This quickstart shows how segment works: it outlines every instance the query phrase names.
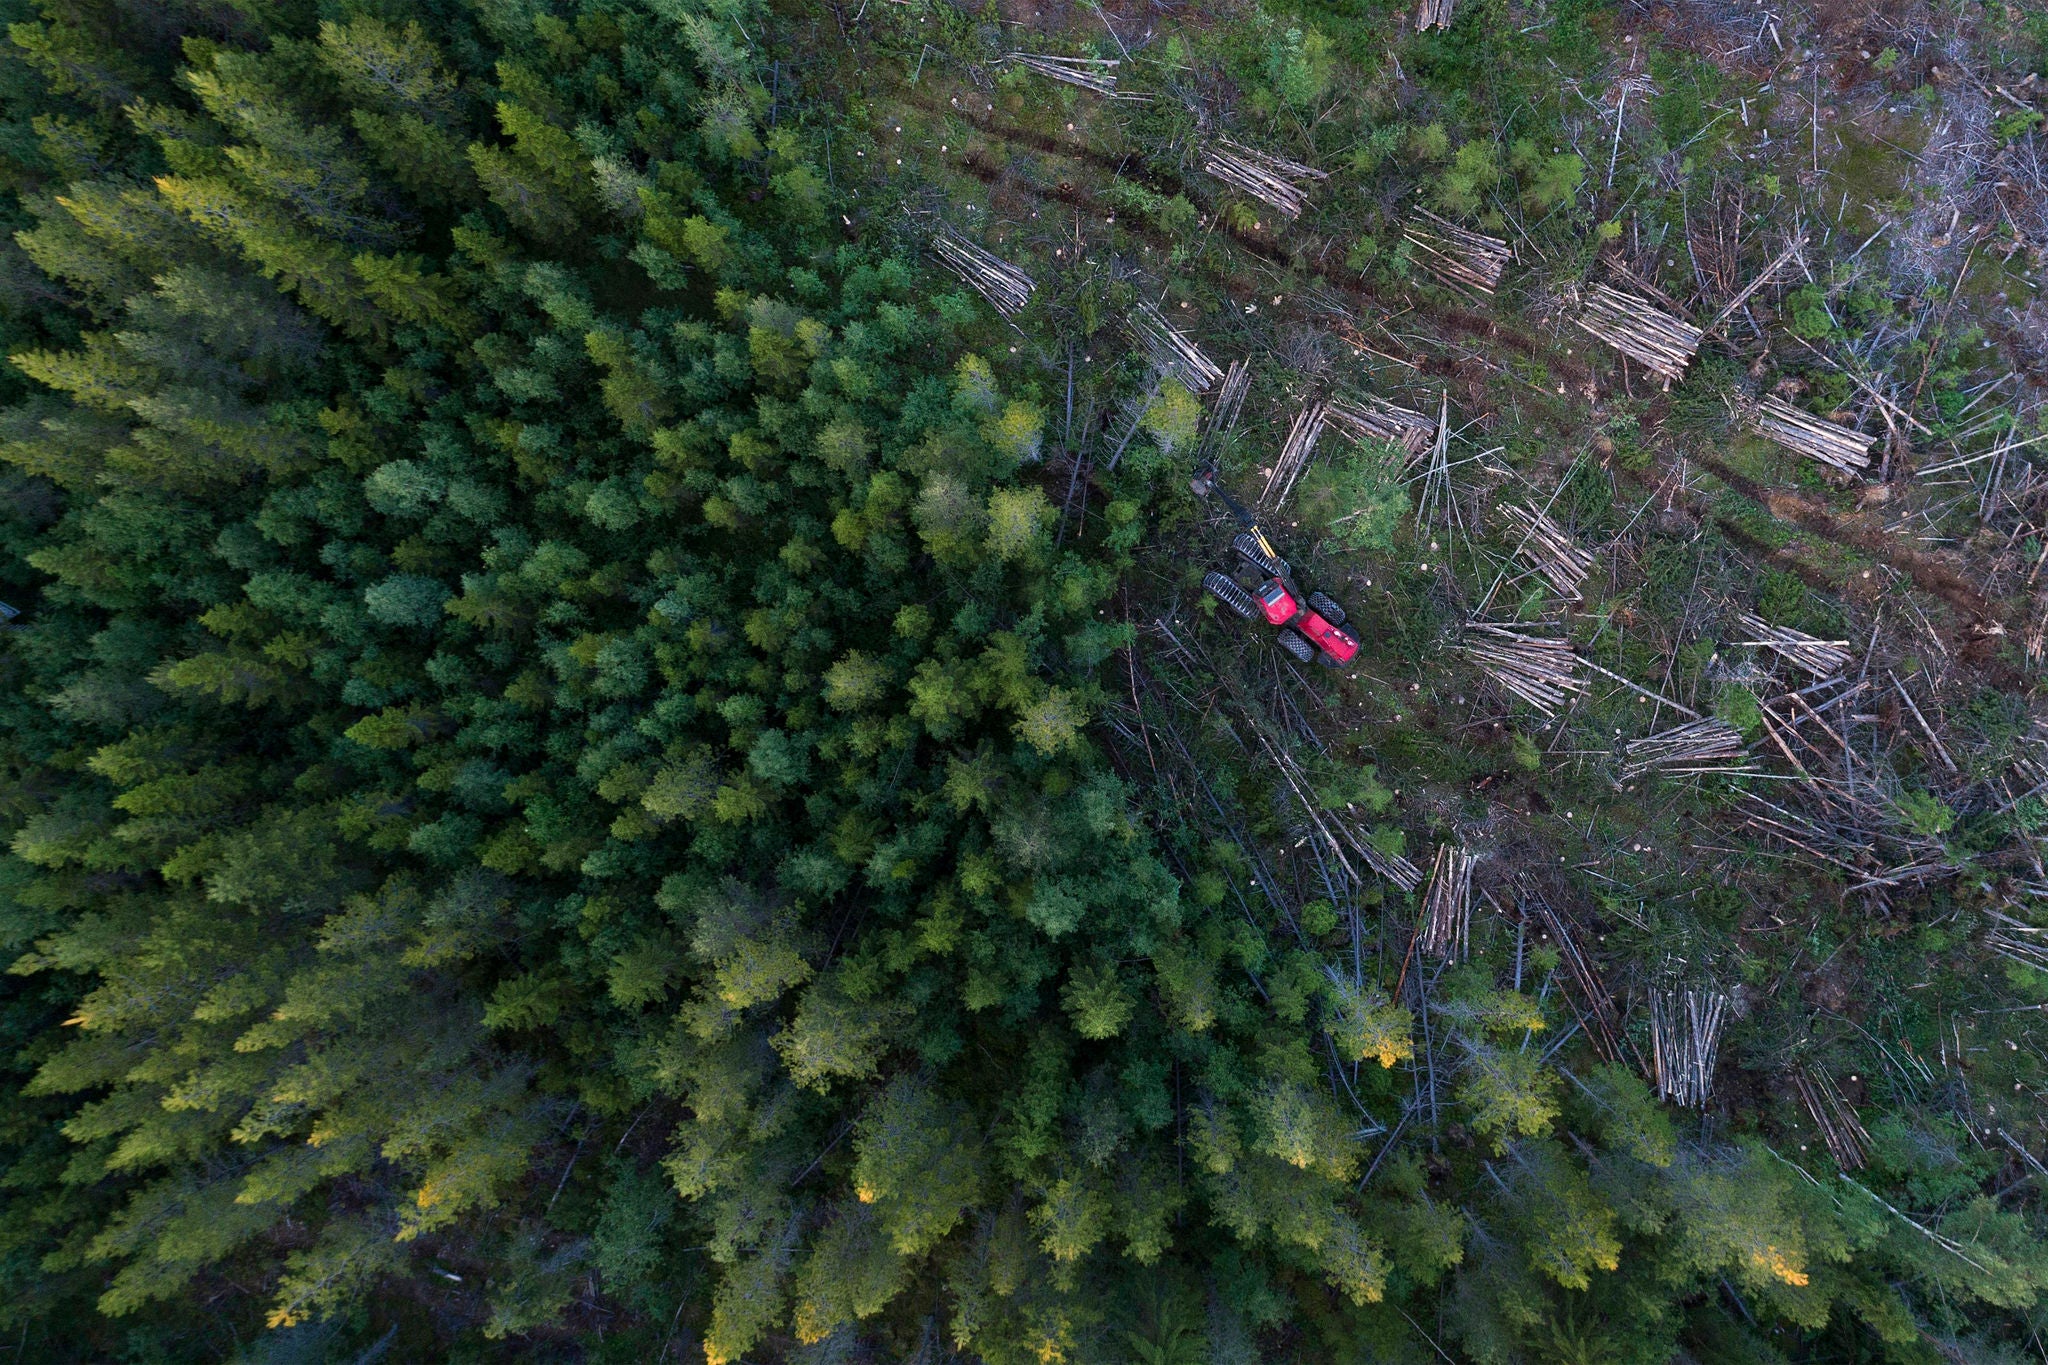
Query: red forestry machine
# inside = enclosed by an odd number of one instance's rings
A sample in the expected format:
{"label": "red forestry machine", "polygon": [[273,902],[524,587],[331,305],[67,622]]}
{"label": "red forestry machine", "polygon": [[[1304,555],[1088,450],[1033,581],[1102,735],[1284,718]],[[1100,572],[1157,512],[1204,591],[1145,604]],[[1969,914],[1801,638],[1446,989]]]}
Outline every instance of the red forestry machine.
{"label": "red forestry machine", "polygon": [[1316,660],[1332,667],[1350,661],[1360,649],[1357,635],[1342,628],[1347,615],[1335,601],[1320,592],[1302,593],[1292,578],[1289,563],[1279,556],[1254,516],[1214,480],[1218,469],[1212,461],[1196,474],[1190,485],[1197,497],[1219,496],[1242,528],[1231,543],[1236,556],[1258,573],[1257,587],[1249,587],[1238,579],[1239,566],[1234,560],[1230,572],[1212,570],[1205,575],[1203,587],[1224,606],[1246,620],[1261,620],[1277,628],[1280,647],[1301,664]]}

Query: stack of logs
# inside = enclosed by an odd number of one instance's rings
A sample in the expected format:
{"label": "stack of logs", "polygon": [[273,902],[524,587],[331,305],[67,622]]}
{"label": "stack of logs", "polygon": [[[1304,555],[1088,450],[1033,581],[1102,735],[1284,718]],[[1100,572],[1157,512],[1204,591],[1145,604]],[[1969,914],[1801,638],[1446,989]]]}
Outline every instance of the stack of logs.
{"label": "stack of logs", "polygon": [[1720,1039],[1730,999],[1717,991],[1693,988],[1653,989],[1649,992],[1654,1077],[1660,1097],[1683,1107],[1702,1108],[1710,1095]]}
{"label": "stack of logs", "polygon": [[1353,440],[1377,440],[1397,446],[1412,460],[1434,444],[1436,422],[1423,414],[1371,396],[1358,403],[1334,398],[1324,405],[1325,420],[1342,428]]}
{"label": "stack of logs", "polygon": [[1701,329],[1656,307],[1649,300],[1596,283],[1590,286],[1574,323],[1582,330],[1642,364],[1663,380],[1664,389],[1683,377],[1703,338]]}
{"label": "stack of logs", "polygon": [[930,240],[933,253],[946,268],[979,293],[1005,318],[1012,317],[1027,304],[1035,286],[1030,277],[1014,266],[948,229],[943,229]]}
{"label": "stack of logs", "polygon": [[1752,423],[1757,432],[1785,448],[1841,471],[1852,473],[1867,469],[1876,438],[1806,412],[1774,394],[1761,399]]}
{"label": "stack of logs", "polygon": [[[1419,207],[1405,226],[1404,236],[1417,250],[1416,260],[1446,285],[1471,288],[1489,297],[1497,289],[1513,256],[1507,241],[1468,230]],[[1448,14],[1449,2],[1445,0],[1444,9]]]}
{"label": "stack of logs", "polygon": [[1522,533],[1517,550],[1558,595],[1569,600],[1577,600],[1584,580],[1593,564],[1594,556],[1577,543],[1566,530],[1545,512],[1511,502],[1500,507],[1501,514]]}
{"label": "stack of logs", "polygon": [[1818,1068],[1803,1068],[1793,1074],[1793,1085],[1803,1105],[1813,1119],[1828,1150],[1843,1170],[1861,1169],[1867,1162],[1871,1139],[1850,1105],[1826,1071]]}
{"label": "stack of logs", "polygon": [[1308,187],[1327,178],[1327,173],[1291,160],[1243,146],[1228,139],[1220,139],[1207,150],[1203,163],[1204,172],[1256,199],[1290,220],[1298,218],[1308,203]]}
{"label": "stack of logs", "polygon": [[1519,629],[1491,623],[1471,622],[1466,629],[1478,637],[1462,645],[1462,652],[1500,685],[1547,716],[1554,716],[1573,693],[1585,691],[1586,683],[1577,676],[1577,659],[1568,641],[1529,634]]}
{"label": "stack of logs", "polygon": [[1120,63],[1114,59],[1069,57],[1014,52],[1005,57],[1006,61],[1058,81],[1074,85],[1104,96],[1113,96],[1115,92],[1115,71]]}
{"label": "stack of logs", "polygon": [[1767,648],[1795,666],[1821,679],[1841,676],[1853,659],[1848,641],[1827,641],[1796,630],[1771,626],[1752,614],[1744,613],[1738,619],[1739,628],[1755,638],[1736,642],[1746,646]]}
{"label": "stack of logs", "polygon": [[1431,875],[1431,883],[1425,898],[1417,945],[1422,954],[1455,962],[1466,954],[1471,916],[1471,879],[1476,859],[1468,850],[1445,843],[1438,849]]}
{"label": "stack of logs", "polygon": [[1306,468],[1325,425],[1327,406],[1320,402],[1312,402],[1297,414],[1279,455],[1275,461],[1260,499],[1276,509],[1283,503]]}
{"label": "stack of logs", "polygon": [[1129,316],[1129,325],[1153,364],[1178,380],[1194,394],[1206,393],[1224,377],[1224,372],[1209,359],[1192,340],[1179,331],[1151,303],[1140,301]]}
{"label": "stack of logs", "polygon": [[1740,732],[1723,720],[1711,717],[1690,722],[1629,743],[1625,749],[1627,762],[1622,775],[1627,781],[1653,770],[1676,776],[1750,771],[1752,765]]}

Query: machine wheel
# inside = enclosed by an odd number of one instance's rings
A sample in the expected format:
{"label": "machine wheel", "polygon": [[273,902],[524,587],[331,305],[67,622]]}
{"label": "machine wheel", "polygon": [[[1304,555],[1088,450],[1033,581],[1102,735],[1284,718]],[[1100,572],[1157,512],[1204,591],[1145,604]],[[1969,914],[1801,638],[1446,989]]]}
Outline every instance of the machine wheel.
{"label": "machine wheel", "polygon": [[1227,608],[1246,620],[1260,619],[1263,614],[1257,602],[1249,592],[1234,580],[1220,572],[1212,571],[1205,575],[1202,586],[1214,597]]}
{"label": "machine wheel", "polygon": [[1278,633],[1278,641],[1281,648],[1299,663],[1309,663],[1316,657],[1318,652],[1313,644],[1304,636],[1290,628],[1283,628]]}
{"label": "machine wheel", "polygon": [[1306,599],[1309,607],[1333,626],[1340,626],[1344,624],[1346,617],[1344,610],[1334,600],[1319,592],[1311,592]]}
{"label": "machine wheel", "polygon": [[1240,556],[1270,577],[1286,577],[1290,568],[1285,561],[1266,554],[1261,548],[1256,537],[1249,532],[1241,532],[1233,539],[1233,547]]}

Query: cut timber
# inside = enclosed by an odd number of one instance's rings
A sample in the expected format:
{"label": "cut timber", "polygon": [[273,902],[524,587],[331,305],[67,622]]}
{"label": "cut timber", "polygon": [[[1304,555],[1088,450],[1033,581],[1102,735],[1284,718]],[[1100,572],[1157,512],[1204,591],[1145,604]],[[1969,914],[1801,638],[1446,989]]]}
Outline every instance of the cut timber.
{"label": "cut timber", "polygon": [[[1361,828],[1347,831],[1348,841],[1370,868],[1379,876],[1393,883],[1403,892],[1412,892],[1422,881],[1423,873],[1414,863],[1397,854],[1389,854],[1379,848]],[[1353,807],[1347,807],[1355,821],[1363,821],[1363,816]]]}
{"label": "cut timber", "polygon": [[1325,404],[1324,416],[1327,423],[1333,424],[1355,440],[1376,440],[1399,446],[1411,460],[1430,448],[1435,440],[1436,422],[1424,414],[1370,396],[1358,403],[1334,399]]}
{"label": "cut timber", "polygon": [[1627,780],[1656,769],[1674,776],[1747,771],[1752,765],[1739,731],[1721,719],[1709,718],[1687,723],[1627,744],[1625,752],[1627,763],[1622,776]]}
{"label": "cut timber", "polygon": [[1594,555],[1582,547],[1548,513],[1518,504],[1503,504],[1500,509],[1502,515],[1522,533],[1516,550],[1561,597],[1575,600],[1594,561]]}
{"label": "cut timber", "polygon": [[1232,362],[1222,381],[1215,403],[1210,412],[1200,440],[1198,465],[1206,464],[1218,456],[1222,445],[1236,425],[1250,383],[1251,373],[1248,360],[1241,358]]}
{"label": "cut timber", "polygon": [[1087,89],[1099,95],[1111,96],[1115,94],[1116,69],[1121,63],[1115,59],[1070,57],[1014,52],[1003,59],[1008,63],[1033,71],[1052,79]]}
{"label": "cut timber", "polygon": [[1876,438],[1806,412],[1772,394],[1761,400],[1752,425],[1757,432],[1785,448],[1840,470],[1851,472],[1867,469]]}
{"label": "cut timber", "polygon": [[1520,629],[1491,623],[1472,622],[1466,628],[1476,637],[1459,646],[1462,652],[1505,689],[1550,717],[1574,694],[1585,691],[1587,684],[1577,676],[1577,658],[1567,641],[1528,634]]}
{"label": "cut timber", "polygon": [[[1505,240],[1473,232],[1422,208],[1417,208],[1404,228],[1404,236],[1419,252],[1418,262],[1445,284],[1470,288],[1489,296],[1498,288],[1513,252]],[[1448,0],[1443,7],[1448,16]]]}
{"label": "cut timber", "polygon": [[1417,948],[1426,955],[1455,962],[1465,956],[1471,916],[1471,878],[1476,859],[1467,849],[1446,844],[1439,847],[1431,873],[1431,883],[1425,898]]}
{"label": "cut timber", "polygon": [[1177,379],[1194,394],[1206,393],[1224,378],[1224,373],[1187,337],[1173,326],[1154,305],[1141,301],[1128,316],[1129,325],[1153,364]]}
{"label": "cut timber", "polygon": [[1793,1074],[1793,1085],[1801,1101],[1818,1128],[1824,1143],[1840,1167],[1845,1170],[1861,1169],[1866,1163],[1871,1139],[1828,1072],[1818,1068],[1805,1068]]}
{"label": "cut timber", "polygon": [[1027,304],[1035,287],[1028,275],[948,228],[943,228],[930,239],[933,253],[946,268],[979,293],[1005,318],[1012,317]]}
{"label": "cut timber", "polygon": [[1272,508],[1277,509],[1284,501],[1307,466],[1325,424],[1326,408],[1322,402],[1308,404],[1296,417],[1261,494],[1262,504],[1270,498]]}
{"label": "cut timber", "polygon": [[1734,642],[1746,646],[1768,648],[1797,667],[1821,679],[1841,676],[1853,658],[1847,641],[1828,641],[1794,630],[1770,626],[1752,614],[1745,613],[1738,617],[1738,627],[1755,638]]}
{"label": "cut timber", "polygon": [[1307,186],[1327,179],[1327,173],[1299,163],[1246,147],[1227,139],[1218,139],[1205,154],[1202,167],[1204,172],[1258,200],[1290,220],[1298,218],[1307,204]]}
{"label": "cut timber", "polygon": [[1588,288],[1580,311],[1574,320],[1579,328],[1650,369],[1663,379],[1665,388],[1682,377],[1700,345],[1702,330],[1688,322],[1663,311],[1646,299],[1617,291],[1601,283]]}
{"label": "cut timber", "polygon": [[1653,989],[1649,992],[1654,1078],[1660,1097],[1683,1107],[1702,1108],[1710,1095],[1718,1051],[1718,1046],[1730,1001],[1727,996],[1713,990],[1685,989]]}
{"label": "cut timber", "polygon": [[1415,19],[1416,31],[1423,31],[1433,27],[1440,29],[1448,29],[1452,23],[1454,0],[1420,0]]}

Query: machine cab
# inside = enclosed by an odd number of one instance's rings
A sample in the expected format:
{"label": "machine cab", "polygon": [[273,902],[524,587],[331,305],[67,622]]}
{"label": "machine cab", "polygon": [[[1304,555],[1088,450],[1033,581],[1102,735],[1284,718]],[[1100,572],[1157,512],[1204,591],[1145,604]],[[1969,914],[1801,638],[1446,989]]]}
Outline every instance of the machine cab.
{"label": "machine cab", "polygon": [[1274,578],[1264,583],[1259,589],[1257,595],[1265,617],[1269,624],[1277,626],[1286,624],[1299,613],[1298,605],[1281,580]]}

